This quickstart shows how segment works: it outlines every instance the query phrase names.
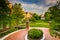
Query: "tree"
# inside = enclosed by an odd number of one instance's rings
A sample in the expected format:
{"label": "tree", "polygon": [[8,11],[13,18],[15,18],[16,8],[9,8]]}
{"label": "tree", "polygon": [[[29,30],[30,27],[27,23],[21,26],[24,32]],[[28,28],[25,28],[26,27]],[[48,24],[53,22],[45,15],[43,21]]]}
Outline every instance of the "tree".
{"label": "tree", "polygon": [[36,20],[40,19],[39,18],[39,16],[35,13],[34,12],[33,16],[35,19]]}
{"label": "tree", "polygon": [[51,18],[52,14],[51,16],[50,12],[46,12],[45,14],[45,18],[48,22],[49,21],[53,18]]}
{"label": "tree", "polygon": [[8,14],[10,12],[10,8],[8,7],[9,3],[9,1],[7,0],[0,0],[0,14]]}
{"label": "tree", "polygon": [[[53,36],[60,36],[59,32],[58,34],[59,31],[60,33],[60,1],[58,1],[56,5],[50,7],[46,13],[45,12],[45,16],[46,20],[50,21],[50,27],[51,25],[50,30],[50,32],[53,32],[50,34],[53,34]],[[51,23],[51,21],[52,21],[52,22]],[[56,32],[56,31],[57,31],[57,32]]]}
{"label": "tree", "polygon": [[1,21],[0,26],[4,26],[2,27],[6,28],[6,26],[8,23],[8,17],[10,16],[8,16],[11,10],[10,9],[8,6],[9,5],[9,1],[7,0],[0,0],[0,23]]}
{"label": "tree", "polygon": [[60,2],[57,2],[57,4],[53,6],[48,9],[48,12],[45,13],[45,18],[49,20],[54,20],[56,22],[60,22],[59,19],[60,21],[60,3],[59,5]]}
{"label": "tree", "polygon": [[40,19],[40,16],[38,14],[34,13],[33,15],[32,13],[32,16],[30,20],[30,21],[35,22],[35,21]]}
{"label": "tree", "polygon": [[24,11],[23,10],[20,3],[19,4],[15,3],[13,6],[12,10],[11,19],[11,24],[14,26],[18,26],[23,18],[24,16],[23,15]]}

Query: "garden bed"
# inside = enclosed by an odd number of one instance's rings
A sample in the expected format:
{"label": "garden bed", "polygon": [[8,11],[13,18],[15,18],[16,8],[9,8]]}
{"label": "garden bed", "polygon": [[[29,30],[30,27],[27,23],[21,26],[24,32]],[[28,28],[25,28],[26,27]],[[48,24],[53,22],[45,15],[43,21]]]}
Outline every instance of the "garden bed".
{"label": "garden bed", "polygon": [[0,38],[1,38],[8,34],[17,30],[19,29],[11,28],[13,29],[10,29],[1,33],[0,34]]}
{"label": "garden bed", "polygon": [[25,38],[25,40],[44,40],[45,38],[45,37],[42,30],[38,29],[30,29],[26,35]]}
{"label": "garden bed", "polygon": [[[39,40],[44,40],[45,39],[45,35],[43,33],[43,37]],[[25,35],[25,40],[28,40],[28,36],[27,38],[28,34]]]}
{"label": "garden bed", "polygon": [[55,30],[50,30],[51,37],[52,36],[57,37],[57,35],[60,39],[60,32]]}

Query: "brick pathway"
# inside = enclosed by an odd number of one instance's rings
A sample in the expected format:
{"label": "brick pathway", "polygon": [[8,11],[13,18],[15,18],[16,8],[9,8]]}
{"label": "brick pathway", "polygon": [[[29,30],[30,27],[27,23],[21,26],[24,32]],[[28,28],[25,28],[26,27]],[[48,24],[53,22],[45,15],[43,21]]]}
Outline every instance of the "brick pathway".
{"label": "brick pathway", "polygon": [[45,36],[45,40],[60,40],[59,38],[51,37],[50,32],[49,34],[49,29],[47,28],[41,28],[39,29],[43,30]]}
{"label": "brick pathway", "polygon": [[[26,29],[21,31],[20,31],[11,35],[4,40],[24,40],[24,38],[28,31],[28,29]],[[44,32],[45,38],[46,36],[45,40],[60,40],[59,38],[55,38],[50,36],[49,31],[49,29],[47,28],[38,28],[40,29]]]}
{"label": "brick pathway", "polygon": [[20,31],[9,36],[4,40],[24,40],[24,36],[25,36],[28,30],[29,29],[25,29],[25,30]]}

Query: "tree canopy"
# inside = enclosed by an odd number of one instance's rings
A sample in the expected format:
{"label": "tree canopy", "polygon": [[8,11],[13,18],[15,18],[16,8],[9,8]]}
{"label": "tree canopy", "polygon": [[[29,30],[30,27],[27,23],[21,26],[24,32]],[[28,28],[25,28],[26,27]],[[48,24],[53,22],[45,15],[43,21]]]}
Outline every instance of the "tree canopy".
{"label": "tree canopy", "polygon": [[58,2],[57,3],[57,4],[49,8],[47,12],[46,11],[45,16],[46,20],[54,20],[56,22],[60,22],[59,19],[60,21],[60,1]]}
{"label": "tree canopy", "polygon": [[1,26],[5,27],[8,23],[9,16],[8,16],[11,10],[10,9],[8,6],[9,5],[9,1],[7,0],[0,0],[0,28]]}
{"label": "tree canopy", "polygon": [[23,15],[24,12],[22,7],[20,3],[19,4],[15,3],[16,4],[12,5],[12,9],[9,8],[9,4],[10,4],[8,0],[0,0],[0,27],[6,28],[8,24],[9,26],[7,27],[10,27],[14,26],[19,25],[21,20],[24,16]]}

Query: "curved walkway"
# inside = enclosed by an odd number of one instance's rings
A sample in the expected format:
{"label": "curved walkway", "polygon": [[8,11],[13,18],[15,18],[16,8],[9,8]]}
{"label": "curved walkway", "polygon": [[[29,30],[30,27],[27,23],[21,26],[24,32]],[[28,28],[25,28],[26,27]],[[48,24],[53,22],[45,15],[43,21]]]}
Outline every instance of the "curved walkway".
{"label": "curved walkway", "polygon": [[[24,38],[28,31],[28,29],[26,29],[21,31],[20,31],[13,34],[7,37],[5,40],[24,40]],[[49,33],[49,28],[38,28],[36,29],[40,29],[44,32],[45,38],[46,36],[45,40],[60,40],[59,38],[51,37]],[[30,27],[30,29],[31,29],[31,28]]]}
{"label": "curved walkway", "polygon": [[28,31],[28,29],[24,29],[24,30],[17,32],[11,35],[4,39],[7,40],[24,40],[24,37]]}

